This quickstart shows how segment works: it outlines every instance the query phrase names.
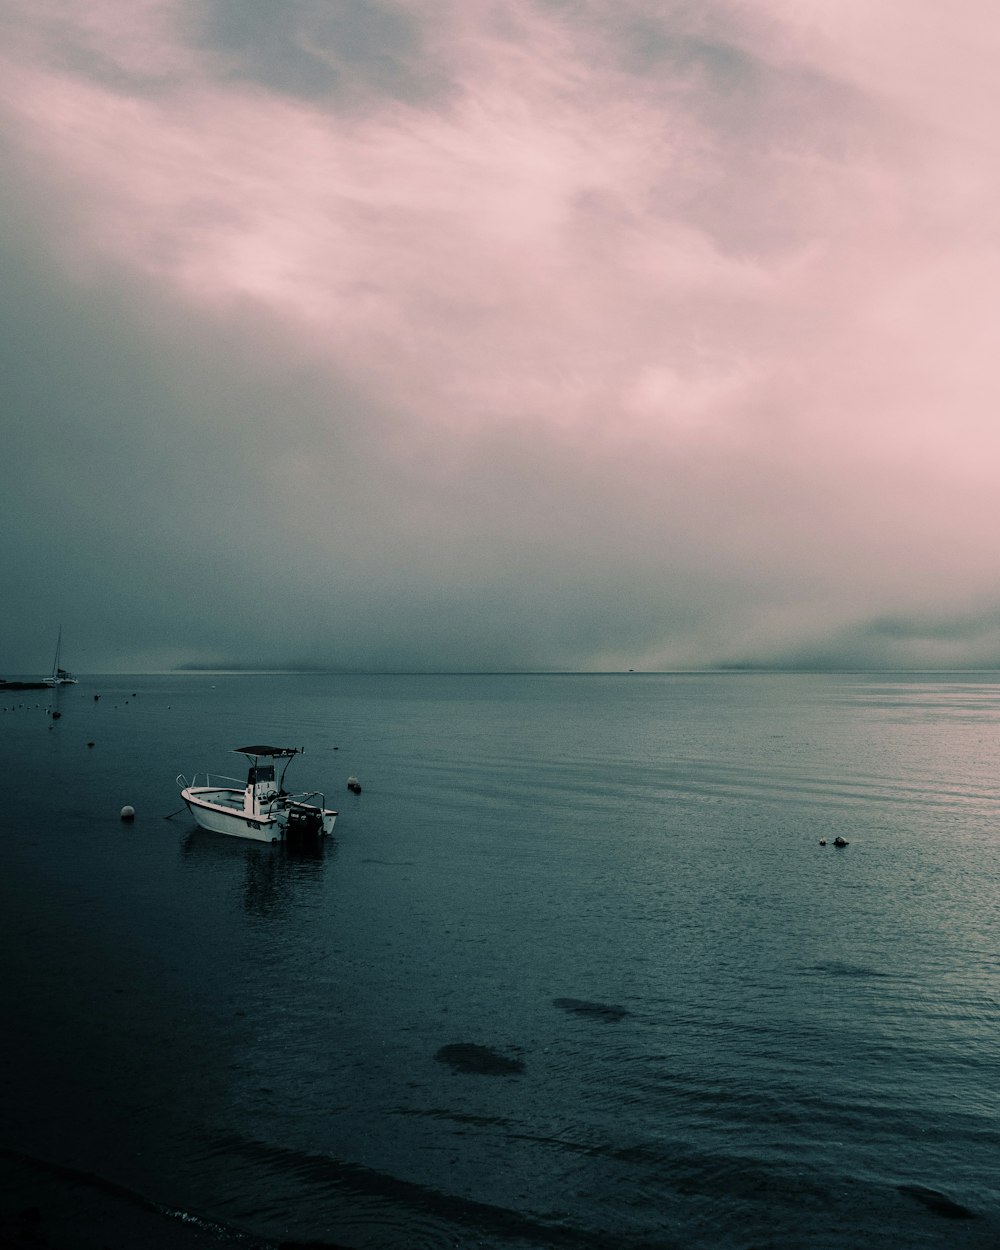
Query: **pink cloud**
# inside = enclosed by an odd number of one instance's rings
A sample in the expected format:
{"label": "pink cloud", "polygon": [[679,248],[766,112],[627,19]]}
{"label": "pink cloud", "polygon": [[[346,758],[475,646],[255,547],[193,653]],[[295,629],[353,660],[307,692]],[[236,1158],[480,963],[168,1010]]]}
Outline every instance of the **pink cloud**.
{"label": "pink cloud", "polygon": [[116,92],[78,76],[23,69],[12,82],[26,141],[50,155],[57,178],[80,198],[80,244],[167,279],[196,301],[254,298],[369,373],[373,386],[398,372],[381,367],[391,343],[412,394],[411,370],[435,408],[460,404],[477,417],[544,408],[553,419],[563,406],[561,378],[576,377],[565,406],[577,408],[582,390],[627,388],[649,367],[632,342],[626,351],[608,339],[609,317],[622,316],[655,355],[662,351],[662,334],[651,318],[673,320],[692,299],[752,298],[761,277],[750,263],[727,261],[695,227],[658,217],[650,202],[651,182],[681,160],[691,163],[683,133],[671,140],[655,102],[622,102],[620,79],[572,61],[567,33],[550,21],[524,33],[525,43],[460,33],[456,52],[468,56],[454,99],[441,111],[392,105],[361,118],[206,82],[197,64],[182,85],[144,97]]}
{"label": "pink cloud", "polygon": [[[155,281],[196,315],[216,320],[253,308],[269,329],[269,350],[304,352],[393,416],[385,448],[408,473],[455,495],[463,472],[484,489],[498,437],[529,447],[542,468],[537,485],[593,537],[599,519],[613,547],[629,543],[643,569],[705,566],[763,604],[744,612],[764,625],[877,611],[887,599],[917,607],[942,594],[981,595],[992,508],[991,464],[1000,448],[992,325],[998,274],[996,212],[1000,175],[988,127],[994,103],[995,18],[970,0],[959,15],[908,6],[768,0],[754,12],[710,4],[695,19],[652,5],[590,3],[569,13],[543,4],[408,6],[444,84],[439,93],[413,102],[375,93],[345,108],[323,96],[293,97],[225,71],[222,52],[197,43],[174,3],[96,3],[76,15],[37,0],[18,8],[3,62],[3,123],[33,157],[38,186],[72,202],[72,232],[52,241],[79,282],[109,266]],[[489,525],[520,535],[521,518],[489,505]],[[643,50],[629,32],[657,28]],[[520,470],[503,465],[506,498]],[[550,537],[559,524],[533,517]]]}

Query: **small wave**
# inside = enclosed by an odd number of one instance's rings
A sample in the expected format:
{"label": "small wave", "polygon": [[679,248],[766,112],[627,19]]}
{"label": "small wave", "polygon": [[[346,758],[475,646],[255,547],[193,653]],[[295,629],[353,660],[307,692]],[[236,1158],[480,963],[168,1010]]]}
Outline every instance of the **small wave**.
{"label": "small wave", "polygon": [[490,1116],[459,1112],[444,1108],[401,1107],[393,1108],[392,1114],[404,1117],[414,1117],[445,1121],[482,1128],[507,1127],[510,1123],[509,1118],[504,1116]]}
{"label": "small wave", "polygon": [[12,1230],[18,1243],[26,1239],[32,1243],[58,1245],[78,1227],[100,1218],[101,1228],[127,1228],[127,1240],[160,1244],[165,1220],[182,1224],[221,1245],[239,1246],[244,1250],[270,1250],[272,1244],[195,1213],[159,1203],[108,1178],[83,1170],[45,1160],[8,1148],[0,1147],[0,1160],[5,1166],[5,1183],[15,1181],[21,1194],[30,1193],[35,1203],[21,1213],[20,1221],[32,1227],[10,1230],[0,1222],[0,1243],[6,1245],[5,1234]]}
{"label": "small wave", "polygon": [[915,1200],[932,1211],[946,1218],[955,1219],[972,1219],[977,1218],[975,1212],[951,1199],[945,1194],[933,1189],[914,1184],[898,1185],[899,1192]]}
{"label": "small wave", "polygon": [[829,961],[822,961],[804,968],[804,972],[816,972],[834,976],[865,979],[888,978],[889,974],[880,971],[876,969],[861,965],[855,965],[842,961],[833,960]]}
{"label": "small wave", "polygon": [[[241,1157],[253,1166],[258,1175],[265,1170],[322,1185],[325,1192],[338,1191],[342,1200],[351,1197],[378,1204],[369,1211],[368,1236],[374,1223],[384,1224],[396,1219],[401,1234],[391,1244],[416,1246],[422,1235],[413,1236],[414,1226],[424,1220],[432,1221],[435,1228],[426,1227],[423,1235],[428,1244],[443,1245],[441,1224],[483,1236],[514,1239],[536,1247],[573,1247],[579,1250],[605,1250],[610,1241],[605,1231],[587,1228],[567,1219],[565,1214],[549,1216],[524,1212],[439,1189],[355,1162],[266,1144],[260,1141],[227,1137],[225,1141],[233,1159]],[[343,1212],[341,1222],[345,1228],[350,1224],[350,1213]],[[449,1245],[455,1241],[449,1232]]]}
{"label": "small wave", "polygon": [[525,1065],[522,1060],[509,1057],[488,1047],[472,1043],[454,1043],[442,1047],[433,1055],[436,1060],[449,1066],[456,1072],[479,1075],[514,1075],[525,1072]]}
{"label": "small wave", "polygon": [[618,1021],[625,1018],[631,1014],[628,1010],[620,1006],[567,997],[560,997],[552,1000],[553,1004],[566,1012],[607,1022]]}

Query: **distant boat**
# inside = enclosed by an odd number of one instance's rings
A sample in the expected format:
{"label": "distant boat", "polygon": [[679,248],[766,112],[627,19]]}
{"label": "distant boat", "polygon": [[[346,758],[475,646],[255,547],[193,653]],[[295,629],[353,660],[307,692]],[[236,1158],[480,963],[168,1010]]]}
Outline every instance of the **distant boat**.
{"label": "distant boat", "polygon": [[60,624],[51,677],[45,679],[45,686],[54,687],[71,684],[78,684],[77,679],[69,672],[61,666],[61,626]]}
{"label": "distant boat", "polygon": [[[214,832],[261,841],[275,842],[282,838],[294,836],[317,837],[331,834],[338,812],[325,808],[325,796],[317,791],[289,795],[283,787],[285,773],[292,758],[303,749],[258,745],[235,749],[235,753],[244,755],[250,763],[246,784],[241,788],[236,778],[205,776],[205,784],[199,786],[196,775],[190,782],[181,774],[177,779],[183,800],[200,827]],[[285,760],[280,777],[276,777],[276,760]]]}

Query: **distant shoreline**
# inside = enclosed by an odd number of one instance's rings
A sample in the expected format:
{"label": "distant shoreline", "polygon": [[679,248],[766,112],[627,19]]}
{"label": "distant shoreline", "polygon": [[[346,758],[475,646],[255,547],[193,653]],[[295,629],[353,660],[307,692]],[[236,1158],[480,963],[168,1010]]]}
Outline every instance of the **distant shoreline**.
{"label": "distant shoreline", "polygon": [[[686,669],[529,670],[525,669],[474,670],[468,669],[440,670],[417,669],[385,670],[216,667],[186,665],[168,669],[105,671],[79,674],[84,678],[109,680],[141,677],[202,676],[405,677],[631,677],[670,676],[674,677],[751,676],[871,676],[880,675],[906,677],[953,675],[958,676],[999,675],[1000,667],[970,668],[953,667],[920,669],[877,667],[851,667],[837,668],[807,667],[798,668],[739,665]],[[37,690],[54,689],[47,681],[0,679],[0,690]]]}

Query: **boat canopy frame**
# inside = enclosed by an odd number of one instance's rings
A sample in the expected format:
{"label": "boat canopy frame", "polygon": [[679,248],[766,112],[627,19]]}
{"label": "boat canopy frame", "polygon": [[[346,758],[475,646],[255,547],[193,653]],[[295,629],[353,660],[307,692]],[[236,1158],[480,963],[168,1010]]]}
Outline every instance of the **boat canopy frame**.
{"label": "boat canopy frame", "polygon": [[[262,758],[275,760],[284,759],[285,763],[277,780],[277,789],[280,794],[285,794],[284,785],[285,774],[293,757],[304,752],[304,748],[280,747],[265,745],[254,745],[241,748],[235,748],[234,753],[242,754],[252,763],[247,783],[248,787],[257,781],[257,759]],[[273,767],[271,771],[273,780]]]}
{"label": "boat canopy frame", "polygon": [[297,754],[305,753],[303,748],[278,747],[263,745],[257,745],[240,748],[235,748],[233,752],[249,757],[291,757]]}

